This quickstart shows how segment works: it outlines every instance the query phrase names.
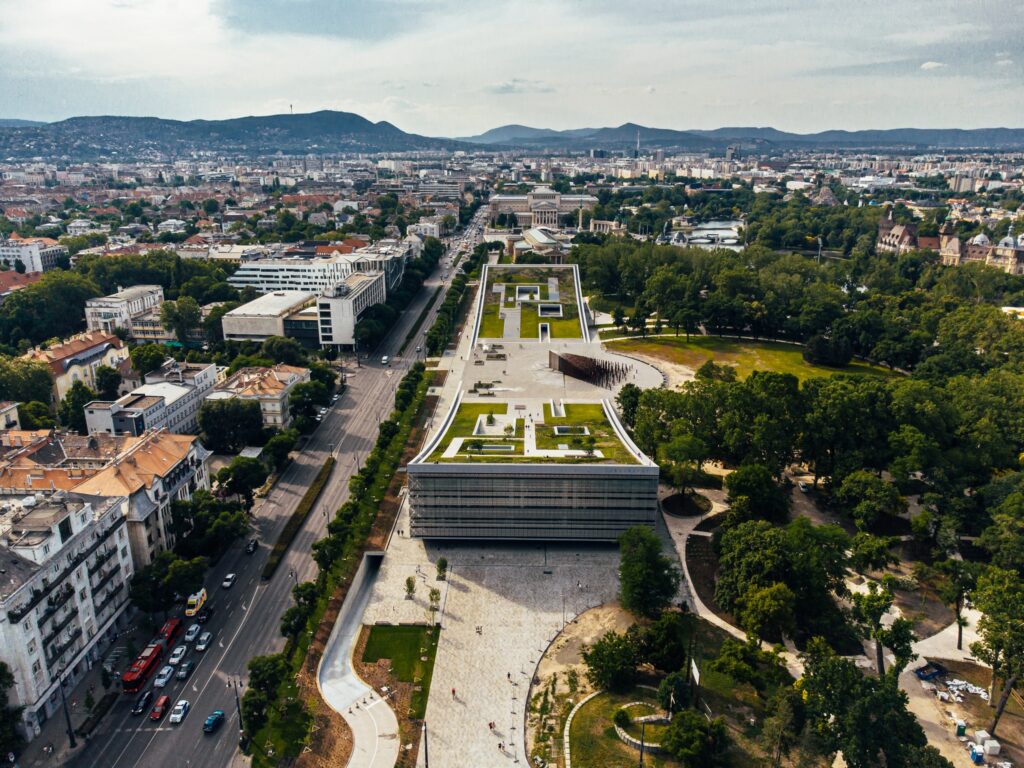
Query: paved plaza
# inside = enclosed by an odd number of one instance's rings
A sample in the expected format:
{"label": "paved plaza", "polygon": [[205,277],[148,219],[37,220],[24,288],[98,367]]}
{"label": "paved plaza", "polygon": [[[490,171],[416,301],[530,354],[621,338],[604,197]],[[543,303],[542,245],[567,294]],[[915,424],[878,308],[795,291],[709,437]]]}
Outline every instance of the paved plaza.
{"label": "paved plaza", "polygon": [[[592,607],[616,598],[618,557],[616,546],[506,544],[432,544],[402,536],[393,537],[363,617],[364,624],[426,622],[429,618],[428,590],[434,586],[442,589],[441,609],[437,618],[442,626],[426,718],[431,764],[447,766],[491,766],[523,760],[523,734],[527,689],[540,656],[567,620]],[[448,579],[437,582],[435,563],[443,555],[449,562]],[[418,581],[414,600],[405,599],[405,579],[412,574]],[[407,508],[398,522],[399,530],[408,531]],[[505,753],[498,751],[499,742],[508,745]],[[488,727],[489,721],[498,724],[493,733]]]}

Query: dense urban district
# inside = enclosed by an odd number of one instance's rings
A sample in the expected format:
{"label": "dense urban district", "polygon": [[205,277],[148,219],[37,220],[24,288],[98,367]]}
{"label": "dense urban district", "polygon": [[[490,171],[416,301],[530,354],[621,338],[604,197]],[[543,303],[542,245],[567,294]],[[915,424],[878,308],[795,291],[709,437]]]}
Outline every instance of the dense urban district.
{"label": "dense urban district", "polygon": [[611,144],[582,133],[555,147],[485,136],[437,143],[362,121],[390,137],[380,152],[326,147],[306,155],[293,134],[275,154],[269,133],[236,154],[226,133],[205,149],[191,123],[116,156],[83,134],[44,128],[2,129],[11,154],[0,166],[0,748],[16,766],[354,766],[556,766],[563,768],[886,765],[890,768],[1024,764],[1024,153],[999,148],[819,146],[708,138],[698,151],[661,142]]}

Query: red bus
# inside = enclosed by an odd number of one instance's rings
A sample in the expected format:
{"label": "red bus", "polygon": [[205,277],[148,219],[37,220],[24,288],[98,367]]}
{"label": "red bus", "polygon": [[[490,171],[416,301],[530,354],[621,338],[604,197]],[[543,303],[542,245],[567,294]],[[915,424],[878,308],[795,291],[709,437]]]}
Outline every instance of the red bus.
{"label": "red bus", "polygon": [[170,648],[171,646],[184,629],[183,621],[178,618],[173,618],[166,621],[159,631],[155,642],[160,642],[164,644],[166,648]]}
{"label": "red bus", "polygon": [[122,688],[124,693],[134,693],[140,691],[145,685],[148,679],[157,667],[163,654],[163,647],[158,643],[150,643],[140,654],[128,670],[122,675]]}

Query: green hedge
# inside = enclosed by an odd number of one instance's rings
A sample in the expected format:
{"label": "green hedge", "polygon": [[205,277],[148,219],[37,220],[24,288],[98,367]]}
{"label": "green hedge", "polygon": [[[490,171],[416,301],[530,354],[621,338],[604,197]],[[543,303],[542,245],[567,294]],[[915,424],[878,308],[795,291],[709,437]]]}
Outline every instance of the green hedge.
{"label": "green hedge", "polygon": [[279,536],[263,569],[261,577],[265,581],[271,578],[279,565],[306,518],[312,509],[326,482],[335,463],[335,459],[332,455],[324,463],[313,482],[308,488],[294,511],[286,523]]}
{"label": "green hedge", "polygon": [[113,705],[119,698],[119,694],[115,692],[107,692],[96,705],[89,716],[75,732],[82,738],[89,736]]}

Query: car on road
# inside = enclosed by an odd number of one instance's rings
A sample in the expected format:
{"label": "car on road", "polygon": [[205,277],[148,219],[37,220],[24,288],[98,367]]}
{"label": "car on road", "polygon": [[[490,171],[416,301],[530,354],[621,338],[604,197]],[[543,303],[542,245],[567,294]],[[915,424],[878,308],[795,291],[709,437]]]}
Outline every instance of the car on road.
{"label": "car on road", "polygon": [[157,699],[149,716],[150,720],[154,721],[158,721],[162,719],[171,703],[170,697],[166,695],[161,695]]}
{"label": "car on road", "polygon": [[168,659],[168,664],[172,666],[177,666],[185,657],[189,650],[188,645],[182,644],[175,648]]}
{"label": "car on road", "polygon": [[417,345],[415,349],[415,353],[418,354],[420,353],[422,348],[421,345]]}
{"label": "car on road", "polygon": [[212,712],[204,721],[203,728],[204,733],[212,733],[219,729],[225,719],[225,715],[224,711],[219,709]]}
{"label": "car on road", "polygon": [[171,680],[175,671],[172,666],[166,665],[160,669],[154,680],[154,688],[164,688]]}
{"label": "car on road", "polygon": [[235,582],[237,578],[237,574],[233,573],[228,573],[225,577],[222,583],[222,588],[227,589],[231,588]]}
{"label": "car on road", "polygon": [[256,552],[259,546],[258,539],[256,538],[251,538],[246,545],[245,550],[247,554],[252,554]]}
{"label": "car on road", "polygon": [[381,359],[381,365],[386,366],[390,365],[389,364],[389,358],[387,355],[383,355]]}
{"label": "car on road", "polygon": [[201,632],[201,628],[198,623],[194,623],[189,626],[184,635],[183,640],[187,643],[192,643]]}
{"label": "car on road", "polygon": [[144,713],[153,697],[153,693],[152,690],[146,690],[139,695],[136,700],[131,711],[131,715],[140,715]]}
{"label": "car on road", "polygon": [[806,482],[800,481],[798,485],[799,490],[804,493],[808,493],[810,489],[809,485]]}
{"label": "car on road", "polygon": [[338,394],[334,394],[329,401],[333,404],[337,402],[340,396]]}
{"label": "car on road", "polygon": [[196,620],[199,624],[203,624],[207,622],[212,616],[214,612],[214,607],[207,605],[196,615]]}
{"label": "car on road", "polygon": [[195,646],[195,650],[198,652],[203,652],[207,650],[212,643],[213,635],[211,632],[204,632],[199,638]]}
{"label": "car on road", "polygon": [[182,722],[189,711],[190,703],[188,700],[182,699],[176,703],[171,713],[169,720],[172,724],[178,724]]}
{"label": "car on road", "polygon": [[176,678],[180,680],[184,680],[188,678],[195,668],[196,664],[194,661],[189,660],[182,662],[176,674]]}

